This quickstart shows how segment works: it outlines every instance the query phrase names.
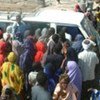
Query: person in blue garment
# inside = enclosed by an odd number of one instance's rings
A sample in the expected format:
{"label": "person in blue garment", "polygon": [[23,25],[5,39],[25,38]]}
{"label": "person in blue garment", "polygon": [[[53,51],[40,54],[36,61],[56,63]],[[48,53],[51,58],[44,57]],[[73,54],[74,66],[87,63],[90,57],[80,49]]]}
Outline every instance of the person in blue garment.
{"label": "person in blue garment", "polygon": [[14,38],[17,38],[21,43],[23,40],[23,35],[24,33],[27,29],[27,25],[22,21],[21,14],[17,14],[16,17],[16,21],[12,26],[12,33],[14,36]]}

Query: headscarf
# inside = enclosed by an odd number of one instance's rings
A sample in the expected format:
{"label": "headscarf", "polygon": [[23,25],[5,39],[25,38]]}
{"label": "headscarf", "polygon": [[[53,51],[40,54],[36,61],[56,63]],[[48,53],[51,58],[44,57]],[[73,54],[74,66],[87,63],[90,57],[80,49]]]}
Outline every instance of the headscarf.
{"label": "headscarf", "polygon": [[46,44],[40,41],[39,40],[36,44],[36,49],[37,51],[35,57],[35,62],[40,62],[42,58],[44,53],[45,53],[46,49]]}
{"label": "headscarf", "polygon": [[23,35],[23,39],[24,39],[28,36],[30,35],[30,30],[26,30]]}
{"label": "headscarf", "polygon": [[51,63],[47,63],[44,67],[44,73],[46,73],[46,74],[49,79],[52,78],[53,78],[53,76],[55,72],[54,65]]}
{"label": "headscarf", "polygon": [[75,40],[72,45],[72,49],[73,47],[77,53],[81,52],[83,50],[82,46],[82,42],[84,38],[81,34],[77,34],[75,38]]}
{"label": "headscarf", "polygon": [[43,28],[41,32],[41,35],[39,39],[37,40],[41,41],[46,42],[47,36],[47,30],[48,32],[47,28]]}
{"label": "headscarf", "polygon": [[11,38],[13,38],[12,30],[12,26],[8,26],[6,29],[6,31],[7,32],[3,33],[3,38],[6,42],[7,41],[11,42]]}
{"label": "headscarf", "polygon": [[92,45],[91,41],[89,39],[85,39],[84,41],[83,39],[82,45],[84,50],[89,50]]}
{"label": "headscarf", "polygon": [[80,100],[82,87],[82,75],[80,69],[78,65],[75,61],[68,61],[67,63],[67,67],[66,65],[65,69],[68,70],[68,75],[70,79],[70,83],[74,83],[78,89],[79,93],[78,98],[78,100]]}
{"label": "headscarf", "polygon": [[30,38],[26,38],[24,41],[23,46],[25,52],[26,50],[30,51],[30,52],[33,56],[34,51],[35,53],[34,48],[34,44],[32,39]]}
{"label": "headscarf", "polygon": [[6,32],[11,34],[12,32],[12,26],[11,25],[6,28]]}
{"label": "headscarf", "polygon": [[55,70],[53,64],[49,63],[44,66],[44,70],[43,70],[46,75],[47,75],[48,81],[48,91],[52,94],[54,91],[56,84],[53,76],[54,76],[55,71],[53,70]]}
{"label": "headscarf", "polygon": [[14,52],[10,52],[7,58],[9,62],[15,62],[17,57],[16,56]]}
{"label": "headscarf", "polygon": [[12,43],[12,50],[17,56],[19,60],[19,56],[22,54],[23,50],[22,44],[17,40],[13,40]]}
{"label": "headscarf", "polygon": [[2,78],[1,79],[2,85],[3,87],[8,84],[9,86],[13,88],[16,93],[19,94],[21,91],[23,87],[23,74],[21,70],[18,65],[15,64],[16,56],[13,52],[10,52],[7,58],[8,58],[8,62],[4,62],[1,68]]}
{"label": "headscarf", "polygon": [[24,41],[23,46],[24,50],[20,57],[20,59],[19,64],[21,68],[24,72],[25,75],[25,72],[28,72],[32,70],[33,59],[35,58],[33,58],[35,53],[33,41],[29,38],[26,38]]}
{"label": "headscarf", "polygon": [[30,72],[28,76],[28,81],[31,82],[31,83],[33,86],[36,82],[36,77],[38,72]]}
{"label": "headscarf", "polygon": [[10,42],[11,37],[10,33],[6,33],[8,32],[4,33],[3,32],[3,37],[4,41],[9,41]]}
{"label": "headscarf", "polygon": [[39,28],[35,30],[35,36],[37,40],[38,40],[41,35],[41,29]]}

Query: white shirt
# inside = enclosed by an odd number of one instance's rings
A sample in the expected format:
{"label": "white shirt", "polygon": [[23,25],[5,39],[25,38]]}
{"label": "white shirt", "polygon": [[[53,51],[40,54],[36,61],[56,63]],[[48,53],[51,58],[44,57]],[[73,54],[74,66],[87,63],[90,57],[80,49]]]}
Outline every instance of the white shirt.
{"label": "white shirt", "polygon": [[72,41],[72,36],[70,34],[66,33],[65,34],[65,38],[69,40],[70,41]]}
{"label": "white shirt", "polygon": [[85,49],[82,53],[81,51],[78,56],[79,60],[79,64],[82,74],[83,81],[91,80],[95,78],[95,71],[94,73],[96,64],[100,63],[99,62],[99,60],[95,52],[91,51],[86,51]]}

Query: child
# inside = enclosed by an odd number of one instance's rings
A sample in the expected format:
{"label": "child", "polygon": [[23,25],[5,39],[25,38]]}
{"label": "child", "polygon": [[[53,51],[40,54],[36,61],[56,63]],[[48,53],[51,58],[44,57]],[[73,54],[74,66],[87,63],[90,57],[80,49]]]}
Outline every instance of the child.
{"label": "child", "polygon": [[62,73],[59,79],[59,82],[56,87],[53,95],[53,100],[77,100],[78,94],[78,90],[75,85],[70,83],[70,80],[68,75],[64,73],[63,75]]}

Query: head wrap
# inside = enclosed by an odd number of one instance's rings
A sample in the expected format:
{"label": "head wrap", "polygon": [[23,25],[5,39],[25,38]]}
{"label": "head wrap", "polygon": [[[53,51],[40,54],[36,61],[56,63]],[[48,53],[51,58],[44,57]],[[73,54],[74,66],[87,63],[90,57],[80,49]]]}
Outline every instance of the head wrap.
{"label": "head wrap", "polygon": [[16,61],[16,56],[14,52],[10,52],[7,58],[9,60],[7,61],[14,62]]}
{"label": "head wrap", "polygon": [[39,28],[35,30],[35,34],[37,41],[41,35],[41,29]]}
{"label": "head wrap", "polygon": [[26,37],[30,35],[30,30],[26,30],[24,33],[24,38],[28,38]]}
{"label": "head wrap", "polygon": [[41,32],[41,35],[38,40],[41,41],[45,41],[46,37],[47,39],[47,35],[48,29],[47,28],[43,28]]}
{"label": "head wrap", "polygon": [[84,41],[83,39],[82,45],[84,50],[88,50],[91,46],[92,44],[90,40],[89,39],[85,39]]}
{"label": "head wrap", "polygon": [[6,29],[7,34],[8,33],[12,33],[12,26],[8,26]]}
{"label": "head wrap", "polygon": [[33,82],[37,79],[36,78],[38,72],[30,72],[28,76],[28,80],[32,82]]}

